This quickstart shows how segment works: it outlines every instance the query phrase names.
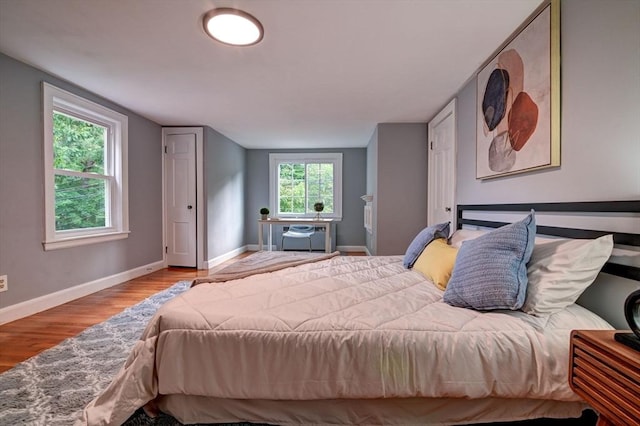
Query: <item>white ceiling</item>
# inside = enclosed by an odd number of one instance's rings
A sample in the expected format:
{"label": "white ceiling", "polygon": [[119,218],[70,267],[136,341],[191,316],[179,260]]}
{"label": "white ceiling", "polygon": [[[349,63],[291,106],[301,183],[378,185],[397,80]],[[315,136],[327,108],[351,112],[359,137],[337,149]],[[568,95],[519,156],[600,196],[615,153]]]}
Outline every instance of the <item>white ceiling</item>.
{"label": "white ceiling", "polygon": [[[495,50],[538,6],[540,0],[89,0],[0,0],[0,51],[96,93],[162,125],[209,125],[246,148],[366,147],[377,122],[425,122],[434,116]],[[225,46],[210,39],[202,28],[202,16],[213,7],[235,7],[249,12],[262,22],[266,36],[258,45],[242,48]]]}

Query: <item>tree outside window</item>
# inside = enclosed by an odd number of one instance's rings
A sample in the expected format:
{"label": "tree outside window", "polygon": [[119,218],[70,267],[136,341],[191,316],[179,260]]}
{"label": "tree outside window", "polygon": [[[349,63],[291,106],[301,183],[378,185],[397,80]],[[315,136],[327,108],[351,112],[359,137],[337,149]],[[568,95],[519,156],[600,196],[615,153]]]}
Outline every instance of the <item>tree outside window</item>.
{"label": "tree outside window", "polygon": [[54,111],[53,116],[55,189],[55,226],[57,231],[64,230],[103,227],[107,226],[106,201],[109,185],[109,177],[104,174],[105,142],[108,130],[104,127]]}
{"label": "tree outside window", "polygon": [[324,202],[323,215],[327,217],[341,217],[341,154],[299,154],[270,154],[270,161],[271,175],[270,180],[271,205],[277,207],[276,214],[280,216],[309,217],[315,216],[314,204],[318,202]]}

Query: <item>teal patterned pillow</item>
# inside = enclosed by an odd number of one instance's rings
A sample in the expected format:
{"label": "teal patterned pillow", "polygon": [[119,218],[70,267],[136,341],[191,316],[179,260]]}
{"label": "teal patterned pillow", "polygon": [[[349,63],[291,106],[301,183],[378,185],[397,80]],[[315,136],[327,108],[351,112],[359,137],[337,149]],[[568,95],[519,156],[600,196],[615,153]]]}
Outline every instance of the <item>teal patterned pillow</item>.
{"label": "teal patterned pillow", "polygon": [[407,249],[403,261],[403,265],[407,268],[412,268],[417,259],[428,244],[434,240],[440,238],[448,238],[450,230],[450,222],[445,222],[425,228],[419,233],[414,238]]}
{"label": "teal patterned pillow", "polygon": [[451,277],[443,297],[444,301],[453,306],[483,310],[507,309],[518,310],[523,306],[526,296],[527,282],[527,265],[533,250],[536,231],[535,215],[533,210],[526,218],[518,222],[504,226],[474,239],[464,242],[459,250]]}

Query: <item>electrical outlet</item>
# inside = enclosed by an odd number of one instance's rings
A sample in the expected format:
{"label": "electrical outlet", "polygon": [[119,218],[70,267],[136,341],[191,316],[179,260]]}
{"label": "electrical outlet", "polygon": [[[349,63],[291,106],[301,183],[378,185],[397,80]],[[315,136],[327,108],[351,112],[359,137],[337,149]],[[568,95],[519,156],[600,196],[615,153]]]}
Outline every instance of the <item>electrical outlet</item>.
{"label": "electrical outlet", "polygon": [[8,276],[6,275],[1,275],[0,278],[0,292],[3,292],[8,290]]}

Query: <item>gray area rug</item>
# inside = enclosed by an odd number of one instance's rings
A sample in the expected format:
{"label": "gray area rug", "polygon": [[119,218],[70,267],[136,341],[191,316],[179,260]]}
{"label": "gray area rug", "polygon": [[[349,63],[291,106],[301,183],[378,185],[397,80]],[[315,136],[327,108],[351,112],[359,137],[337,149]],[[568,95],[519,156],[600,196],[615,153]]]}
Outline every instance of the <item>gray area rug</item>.
{"label": "gray area rug", "polygon": [[[178,294],[188,289],[191,281],[181,281],[169,288],[150,297],[103,322],[87,329],[73,338],[66,339],[58,345],[35,356],[17,365],[7,372],[0,374],[0,425],[72,425],[84,407],[103,389],[107,386],[123,364],[137,339],[152,316],[161,305]],[[134,424],[154,424],[155,420],[134,415],[130,421],[142,421]]]}

